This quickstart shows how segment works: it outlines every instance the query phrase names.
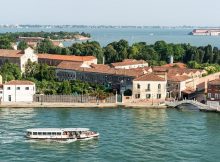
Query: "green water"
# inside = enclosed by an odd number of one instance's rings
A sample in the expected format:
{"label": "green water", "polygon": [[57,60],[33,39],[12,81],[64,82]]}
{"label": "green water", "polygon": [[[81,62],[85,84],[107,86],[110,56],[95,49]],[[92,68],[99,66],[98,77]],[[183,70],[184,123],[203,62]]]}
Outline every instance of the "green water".
{"label": "green water", "polygon": [[[80,109],[76,108],[72,109],[61,108],[47,109],[40,108],[36,109],[9,109],[0,109],[0,162],[15,161],[25,161],[29,162],[36,161],[78,161],[82,162],[93,161],[151,161],[155,162],[160,161],[187,161],[198,162],[202,161],[207,162],[219,161],[220,157],[220,114],[210,113],[206,113],[195,111],[187,111],[167,110],[161,109],[157,110],[153,109],[100,109],[96,108]],[[39,142],[25,139],[24,135],[27,128],[35,128],[37,127],[87,127],[100,133],[100,137],[98,140],[78,141],[71,143],[45,142],[47,141]]]}

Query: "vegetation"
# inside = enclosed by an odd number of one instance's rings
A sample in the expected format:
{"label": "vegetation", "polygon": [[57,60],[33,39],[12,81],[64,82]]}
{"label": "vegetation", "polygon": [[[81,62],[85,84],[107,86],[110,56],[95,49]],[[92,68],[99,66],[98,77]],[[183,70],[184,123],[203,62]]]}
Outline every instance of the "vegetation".
{"label": "vegetation", "polygon": [[56,80],[55,75],[55,69],[45,64],[32,63],[31,61],[28,61],[25,68],[25,72],[24,72],[21,77],[21,72],[19,68],[16,64],[14,64],[7,62],[0,68],[0,73],[2,76],[4,80],[2,81],[19,80],[21,79],[28,80],[35,82],[37,87],[37,93],[52,94],[66,94],[64,95],[71,94],[79,95],[82,94],[93,95],[94,97],[95,91],[98,98],[101,99],[106,97],[110,95],[110,91],[103,86],[80,81],[76,80],[77,81],[68,81],[60,82]]}
{"label": "vegetation", "polygon": [[66,32],[62,31],[58,32],[46,32],[42,31],[40,32],[19,32],[13,33],[9,32],[5,33],[1,33],[0,36],[2,36],[10,38],[14,42],[20,37],[36,37],[49,38],[54,40],[65,39],[75,39],[77,35],[79,35],[87,37],[91,37],[92,36],[88,33],[82,32],[83,33],[75,32]]}
{"label": "vegetation", "polygon": [[24,49],[28,48],[28,44],[24,41],[23,41],[19,42],[19,43],[17,47],[18,50],[26,50]]}

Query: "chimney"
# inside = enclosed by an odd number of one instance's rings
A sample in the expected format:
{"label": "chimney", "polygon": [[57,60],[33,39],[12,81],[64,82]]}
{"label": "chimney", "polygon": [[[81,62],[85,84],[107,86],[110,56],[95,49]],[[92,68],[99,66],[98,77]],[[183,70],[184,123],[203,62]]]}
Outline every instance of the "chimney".
{"label": "chimney", "polygon": [[170,55],[170,59],[169,57],[170,61],[169,59],[170,62],[168,63],[173,64],[174,60],[173,55]]}
{"label": "chimney", "polygon": [[105,56],[103,56],[103,66],[105,63]]}

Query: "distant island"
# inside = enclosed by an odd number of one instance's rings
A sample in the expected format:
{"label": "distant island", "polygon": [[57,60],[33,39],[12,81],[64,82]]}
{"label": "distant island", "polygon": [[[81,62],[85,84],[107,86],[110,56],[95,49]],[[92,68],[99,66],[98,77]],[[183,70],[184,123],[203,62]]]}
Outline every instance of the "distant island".
{"label": "distant island", "polygon": [[48,38],[52,40],[66,41],[75,40],[88,40],[92,37],[91,36],[89,33],[81,32],[83,33],[75,32],[66,32],[62,31],[58,32],[46,32],[42,31],[40,32],[18,32],[14,33],[10,32],[5,33],[1,33],[0,36],[6,36],[10,38],[14,42],[20,39],[21,38],[40,38],[44,39]]}
{"label": "distant island", "polygon": [[190,35],[201,36],[220,36],[220,28],[217,28],[213,29],[195,29],[191,32],[189,33]]}

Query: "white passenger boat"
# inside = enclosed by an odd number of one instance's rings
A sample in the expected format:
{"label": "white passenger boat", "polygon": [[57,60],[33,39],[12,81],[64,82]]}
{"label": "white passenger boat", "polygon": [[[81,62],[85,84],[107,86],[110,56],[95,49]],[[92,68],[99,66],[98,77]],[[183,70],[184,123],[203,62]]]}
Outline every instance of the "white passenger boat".
{"label": "white passenger boat", "polygon": [[96,138],[99,136],[99,133],[92,131],[87,128],[35,128],[33,129],[29,129],[25,130],[27,131],[26,137],[29,139],[43,139],[60,140],[85,140],[89,139]]}

